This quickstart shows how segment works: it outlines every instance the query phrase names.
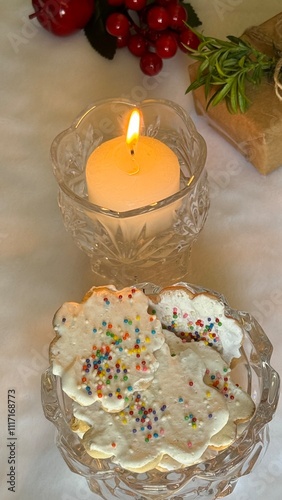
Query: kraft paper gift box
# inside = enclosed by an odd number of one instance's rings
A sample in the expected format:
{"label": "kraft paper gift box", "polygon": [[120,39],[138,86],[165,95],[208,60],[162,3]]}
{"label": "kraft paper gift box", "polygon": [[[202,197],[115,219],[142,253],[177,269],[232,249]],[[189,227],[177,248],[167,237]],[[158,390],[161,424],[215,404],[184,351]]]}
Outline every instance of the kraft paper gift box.
{"label": "kraft paper gift box", "polygon": [[[207,117],[209,123],[213,127],[239,150],[257,169],[262,174],[267,174],[282,165],[282,102],[275,93],[274,79],[264,76],[262,82],[258,87],[247,83],[246,94],[251,103],[246,113],[231,114],[228,110],[226,104],[222,102],[215,106],[210,106],[206,111],[206,100],[203,86],[193,91],[193,95],[196,112]],[[274,48],[280,52],[282,58],[282,12],[259,26],[249,29],[240,37],[262,52],[272,57],[274,53]],[[189,66],[190,82],[195,80],[199,63],[195,62]]]}

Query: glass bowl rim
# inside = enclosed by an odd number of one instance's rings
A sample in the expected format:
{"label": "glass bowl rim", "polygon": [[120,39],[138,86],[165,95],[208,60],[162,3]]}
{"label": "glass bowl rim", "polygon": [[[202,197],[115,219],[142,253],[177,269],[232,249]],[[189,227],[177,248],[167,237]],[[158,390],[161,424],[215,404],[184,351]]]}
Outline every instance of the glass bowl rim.
{"label": "glass bowl rim", "polygon": [[[53,167],[53,172],[59,187],[74,203],[92,213],[98,213],[106,215],[113,218],[127,218],[148,213],[169,205],[185,197],[192,191],[199,180],[205,168],[205,164],[207,155],[207,146],[203,137],[198,131],[193,121],[180,105],[168,99],[146,99],[137,103],[125,98],[108,98],[95,101],[89,105],[79,114],[68,128],[64,130],[55,137],[51,143],[50,154]],[[167,106],[174,109],[183,121],[192,132],[197,139],[201,151],[199,155],[200,161],[196,172],[191,177],[186,185],[175,193],[163,199],[153,203],[136,209],[124,211],[117,211],[97,205],[78,195],[66,185],[60,172],[57,157],[57,150],[61,141],[76,132],[79,128],[84,118],[98,107],[109,103],[124,104],[134,108],[141,108],[154,104],[159,104]]]}

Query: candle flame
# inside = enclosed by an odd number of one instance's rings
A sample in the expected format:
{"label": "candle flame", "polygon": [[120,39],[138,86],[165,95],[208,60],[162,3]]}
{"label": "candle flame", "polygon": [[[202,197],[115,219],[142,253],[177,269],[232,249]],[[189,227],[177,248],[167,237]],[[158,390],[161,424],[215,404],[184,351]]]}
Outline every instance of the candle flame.
{"label": "candle flame", "polygon": [[139,137],[140,129],[140,112],[136,109],[134,109],[131,114],[130,116],[126,137],[126,142],[129,148],[132,155],[134,155],[134,150],[138,141]]}

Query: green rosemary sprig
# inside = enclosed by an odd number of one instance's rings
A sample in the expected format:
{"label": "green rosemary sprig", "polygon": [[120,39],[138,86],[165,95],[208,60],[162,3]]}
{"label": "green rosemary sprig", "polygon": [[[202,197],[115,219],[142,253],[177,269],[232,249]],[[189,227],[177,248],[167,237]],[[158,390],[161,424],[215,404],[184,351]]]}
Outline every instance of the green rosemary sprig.
{"label": "green rosemary sprig", "polygon": [[234,36],[228,36],[226,41],[211,37],[205,36],[192,28],[189,28],[200,38],[200,43],[197,50],[190,51],[189,55],[200,62],[197,74],[195,81],[191,83],[186,92],[187,93],[204,85],[205,96],[208,100],[207,105],[207,110],[210,105],[214,106],[225,100],[229,110],[231,113],[244,112],[248,109],[250,102],[246,94],[246,81],[256,85],[260,85],[263,75],[268,73],[273,74],[277,60],[275,57],[272,58],[262,53],[243,40]]}

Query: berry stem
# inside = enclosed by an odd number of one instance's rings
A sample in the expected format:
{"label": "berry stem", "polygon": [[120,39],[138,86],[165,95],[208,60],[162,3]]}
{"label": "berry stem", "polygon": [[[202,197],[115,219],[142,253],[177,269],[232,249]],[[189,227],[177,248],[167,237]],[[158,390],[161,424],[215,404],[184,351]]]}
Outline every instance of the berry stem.
{"label": "berry stem", "polygon": [[30,18],[28,19],[33,19],[38,17],[38,16],[41,12],[43,9],[43,7],[40,7],[37,11],[33,13],[28,16]]}

